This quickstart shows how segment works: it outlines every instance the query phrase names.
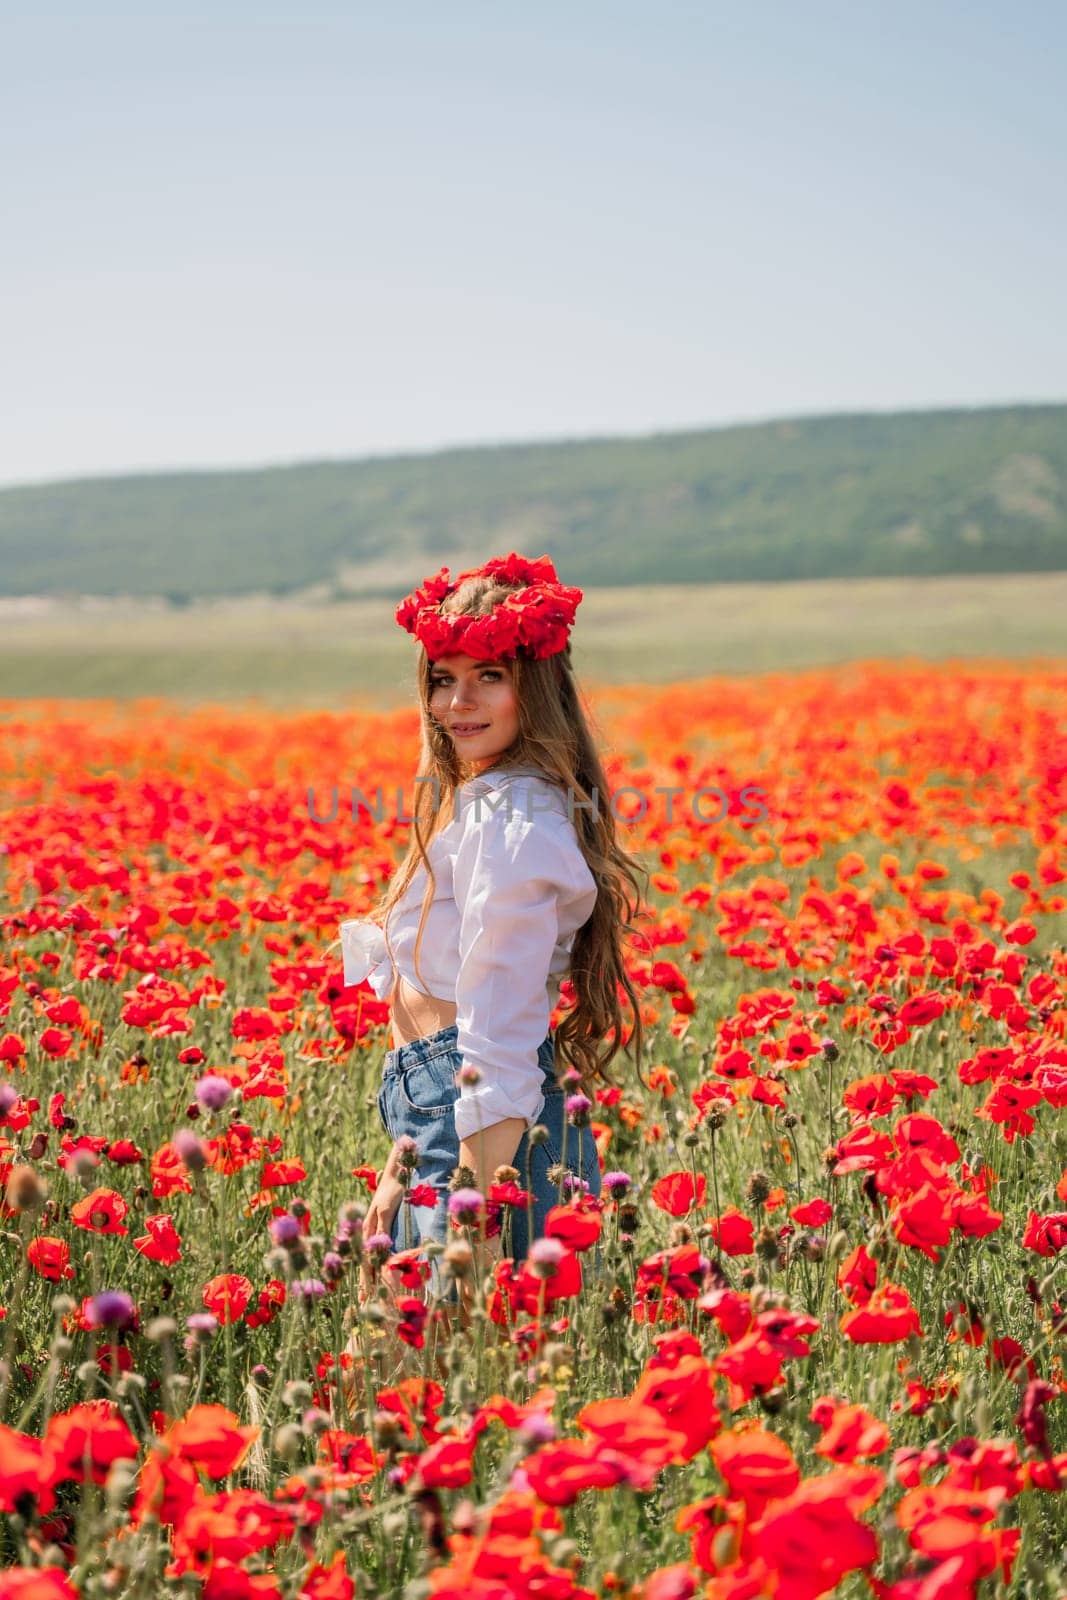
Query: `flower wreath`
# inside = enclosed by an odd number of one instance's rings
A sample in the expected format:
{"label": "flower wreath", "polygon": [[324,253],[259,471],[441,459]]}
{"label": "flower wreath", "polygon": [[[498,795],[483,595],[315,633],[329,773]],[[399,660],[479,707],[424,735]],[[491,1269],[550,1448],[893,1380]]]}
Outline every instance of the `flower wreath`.
{"label": "flower wreath", "polygon": [[[564,650],[583,591],[560,583],[551,559],[545,555],[532,562],[511,551],[507,556],[490,560],[483,567],[465,570],[453,580],[445,566],[399,603],[395,614],[397,623],[421,642],[431,662],[450,654],[466,654],[477,660],[494,660],[514,657],[520,649],[539,660]],[[495,605],[491,613],[481,616],[441,613],[440,603],[471,576],[496,577],[507,583],[522,584]]]}

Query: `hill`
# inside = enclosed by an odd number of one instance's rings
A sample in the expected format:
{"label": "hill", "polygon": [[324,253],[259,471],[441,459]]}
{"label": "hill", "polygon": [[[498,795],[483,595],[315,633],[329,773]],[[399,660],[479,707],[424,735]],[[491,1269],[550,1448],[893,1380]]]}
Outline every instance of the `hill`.
{"label": "hill", "polygon": [[646,437],[459,449],[436,453],[244,470],[147,474],[18,487],[0,491],[0,595],[157,595],[180,604],[201,596],[302,594],[319,599],[398,595],[444,562],[455,570],[510,548],[557,557],[568,581],[581,586],[758,581],[1067,570],[1067,405],[1038,405],[930,412],[829,416]]}

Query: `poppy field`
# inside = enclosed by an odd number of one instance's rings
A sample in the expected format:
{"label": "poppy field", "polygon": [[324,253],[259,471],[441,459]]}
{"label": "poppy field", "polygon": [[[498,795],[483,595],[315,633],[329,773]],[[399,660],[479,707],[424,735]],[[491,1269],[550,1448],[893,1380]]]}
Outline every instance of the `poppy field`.
{"label": "poppy field", "polygon": [[[361,1219],[388,1146],[374,1106],[390,1014],[368,986],[343,987],[337,925],[368,910],[405,846],[418,734],[416,712],[289,712],[141,703],[0,701],[0,1600],[201,1596],[206,1600],[511,1600],[814,1600],[825,1593],[885,1600],[1065,1600],[1067,1589],[1067,669],[988,663],[864,663],[827,670],[610,691],[597,713],[621,836],[650,871],[647,906],[627,949],[647,1032],[640,1074],[623,1054],[570,1115],[591,1120],[603,1168],[600,1200],[561,1187],[549,1234],[520,1267],[506,1257],[510,1212],[526,1200],[517,1172],[457,1204],[442,1265],[463,1289],[463,1315],[426,1301],[427,1260],[362,1236]],[[503,1231],[505,1256],[484,1279],[472,1274],[472,1236],[481,1229]]]}

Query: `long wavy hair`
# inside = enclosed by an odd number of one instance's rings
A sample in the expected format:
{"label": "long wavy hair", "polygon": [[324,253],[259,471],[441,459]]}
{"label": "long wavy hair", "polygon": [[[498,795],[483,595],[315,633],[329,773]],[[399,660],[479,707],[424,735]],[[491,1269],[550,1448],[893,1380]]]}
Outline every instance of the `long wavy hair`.
{"label": "long wavy hair", "polygon": [[[576,997],[554,1030],[556,1069],[573,1065],[587,1086],[597,1079],[613,1083],[606,1069],[622,1048],[632,1057],[640,1081],[644,1034],[639,999],[623,958],[623,935],[637,933],[637,923],[652,917],[642,893],[642,876],[647,894],[648,870],[620,847],[605,775],[591,727],[594,720],[575,681],[569,641],[562,651],[541,660],[520,654],[503,664],[509,668],[517,704],[519,729],[513,744],[497,758],[501,765],[532,765],[573,800],[573,817],[578,843],[599,891],[591,915],[574,935],[568,975]],[[388,889],[372,907],[371,917],[385,928],[388,945],[387,914],[407,890],[421,863],[428,877],[416,936],[414,969],[421,980],[417,958],[436,882],[426,847],[453,818],[456,790],[473,772],[457,755],[455,744],[430,711],[431,663],[422,644],[418,646],[417,679],[421,719],[421,743],[410,842]],[[484,617],[511,591],[522,586],[479,575],[468,579],[442,603],[442,612]],[[620,993],[626,996],[632,1016],[626,1041]],[[582,804],[594,800],[595,810]]]}

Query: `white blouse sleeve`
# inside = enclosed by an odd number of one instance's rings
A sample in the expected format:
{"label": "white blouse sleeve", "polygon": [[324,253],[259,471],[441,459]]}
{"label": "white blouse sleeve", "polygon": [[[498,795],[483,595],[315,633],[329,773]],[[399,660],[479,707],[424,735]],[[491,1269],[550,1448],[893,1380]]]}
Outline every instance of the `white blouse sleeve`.
{"label": "white blouse sleeve", "polygon": [[454,1109],[458,1138],[467,1139],[505,1119],[521,1116],[529,1129],[539,1121],[544,1105],[538,1050],[549,1031],[551,1011],[548,994],[549,966],[560,934],[561,913],[570,932],[588,918],[596,898],[596,885],[567,821],[547,813],[527,817],[521,805],[494,810],[471,803],[454,862],[454,890],[460,917],[459,964],[456,988],[457,1050],[464,1063],[476,1066],[482,1076],[476,1085],[463,1085]]}
{"label": "white blouse sleeve", "polygon": [[365,980],[369,982],[378,1000],[387,999],[393,987],[395,974],[382,929],[370,919],[351,919],[340,924],[343,974],[343,982],[346,987],[356,985]]}

